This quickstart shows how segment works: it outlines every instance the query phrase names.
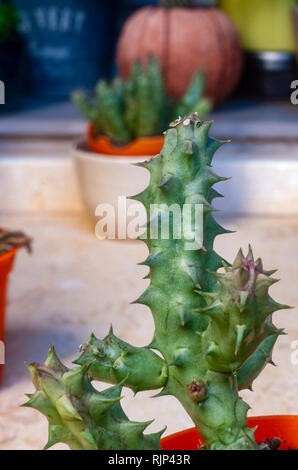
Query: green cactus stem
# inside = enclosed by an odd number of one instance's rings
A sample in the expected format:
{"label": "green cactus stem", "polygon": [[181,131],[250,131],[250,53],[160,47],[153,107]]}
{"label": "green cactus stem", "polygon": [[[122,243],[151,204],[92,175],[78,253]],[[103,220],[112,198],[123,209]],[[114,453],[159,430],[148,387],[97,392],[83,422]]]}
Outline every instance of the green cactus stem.
{"label": "green cactus stem", "polygon": [[51,348],[44,366],[33,363],[27,365],[37,392],[28,395],[29,400],[24,406],[36,409],[46,416],[49,422],[49,439],[45,447],[47,449],[58,443],[65,443],[73,450],[149,450],[160,449],[160,433],[148,435],[142,434],[151,422],[141,423],[129,421],[122,409],[120,404],[122,384],[116,386],[100,392],[94,389],[91,385],[88,372],[91,363],[69,370],[63,365],[56,355],[54,348]]}
{"label": "green cactus stem", "polygon": [[31,249],[32,241],[28,236],[21,231],[11,231],[3,229],[0,229],[0,256],[8,252],[14,248],[17,247],[23,248],[22,247],[26,248],[29,253],[33,250]]}
{"label": "green cactus stem", "polygon": [[[222,144],[208,135],[212,123],[203,123],[196,114],[175,120],[166,136],[164,147],[160,155],[142,165],[150,171],[151,179],[149,187],[135,198],[144,204],[151,218],[148,224],[148,238],[144,237],[150,253],[144,264],[150,267],[151,285],[137,301],[151,308],[155,323],[154,339],[148,347],[160,351],[168,367],[167,381],[159,395],[173,395],[180,401],[197,426],[208,449],[257,449],[253,430],[247,429],[247,406],[238,395],[237,374],[242,387],[249,386],[271,357],[271,351],[278,335],[282,333],[273,326],[271,318],[273,312],[286,307],[273,301],[268,293],[269,287],[275,282],[263,268],[260,260],[254,261],[251,248],[246,258],[240,251],[231,267],[212,248],[216,236],[227,232],[213,218],[212,200],[220,195],[213,188],[214,184],[224,179],[214,173],[211,166],[214,153]],[[153,205],[169,207],[173,204],[178,204],[182,210],[184,204],[203,204],[203,246],[195,250],[186,250],[187,239],[151,239],[149,235],[150,229],[160,212],[152,213],[149,208]],[[106,381],[106,371],[101,372],[101,360],[91,353],[85,357],[82,353],[79,360],[80,364],[91,359],[96,359],[92,369],[97,371],[96,379]],[[135,364],[134,377],[142,373],[142,366]],[[190,220],[191,227],[195,230],[195,220]],[[225,273],[217,272],[224,266]],[[146,363],[148,368],[151,360]]]}
{"label": "green cactus stem", "polygon": [[122,96],[124,87],[120,79],[116,79],[111,85],[104,81],[100,81],[96,88],[96,98],[100,104],[99,108],[100,112],[98,115],[98,123],[100,128],[102,128],[105,134],[110,136],[111,139],[120,143],[127,143],[131,138],[131,134],[127,129],[124,121],[122,112],[123,106],[123,98]]}
{"label": "green cactus stem", "polygon": [[[84,374],[86,383],[95,380],[128,386],[135,392],[151,389],[161,389],[156,396],[172,395],[179,401],[192,419],[204,440],[206,450],[258,450],[263,448],[256,443],[253,430],[247,427],[247,414],[249,407],[239,396],[239,390],[251,387],[253,382],[267,364],[271,362],[272,351],[277,338],[283,331],[275,328],[272,322],[272,313],[287,307],[274,301],[269,294],[269,289],[277,281],[271,277],[274,272],[264,271],[261,259],[255,260],[250,246],[246,257],[240,249],[231,265],[213,250],[214,240],[218,235],[229,233],[214,220],[212,201],[221,195],[213,188],[215,184],[226,179],[219,176],[212,169],[213,154],[224,144],[209,136],[211,122],[202,122],[196,113],[175,120],[167,132],[162,152],[150,161],[139,163],[150,172],[150,184],[142,193],[134,197],[146,207],[148,222],[142,237],[149,249],[149,256],[142,264],[149,267],[150,285],[136,302],[151,309],[155,326],[154,336],[150,344],[143,348],[136,348],[115,337],[112,330],[102,342],[92,335],[87,344],[82,346],[80,355],[76,362],[81,367],[67,372],[57,361],[49,359],[44,367],[30,366],[33,378],[38,390],[37,395],[30,404],[44,412],[57,426],[57,409],[59,416],[59,433],[54,440],[61,439],[73,446],[90,447],[81,435],[87,428],[94,438],[96,448],[104,448],[107,444],[101,432],[102,426],[109,437],[109,429],[117,433],[112,448],[125,447],[117,432],[108,407],[105,419],[97,402],[91,410],[85,392],[76,393],[70,377]],[[164,216],[171,222],[167,238],[156,227]],[[137,449],[144,445],[144,435],[124,443],[129,448]],[[65,415],[77,420],[71,426],[71,436],[65,434]],[[197,218],[196,211],[184,212],[186,206],[197,207],[201,209],[201,217]],[[182,219],[174,217],[173,207],[178,208]],[[148,438],[151,445],[156,445],[156,438]],[[100,418],[94,414],[98,406]],[[68,404],[71,396],[71,402],[75,410]],[[152,237],[152,228],[156,236]]]}

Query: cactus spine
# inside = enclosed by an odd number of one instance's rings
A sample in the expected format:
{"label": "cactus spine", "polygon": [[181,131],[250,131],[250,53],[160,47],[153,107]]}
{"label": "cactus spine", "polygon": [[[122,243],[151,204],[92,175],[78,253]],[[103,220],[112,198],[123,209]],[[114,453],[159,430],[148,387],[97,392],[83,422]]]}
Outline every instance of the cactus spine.
{"label": "cactus spine", "polygon": [[[275,302],[269,295],[268,290],[275,281],[271,276],[273,272],[264,271],[261,260],[255,260],[251,248],[245,257],[240,249],[232,266],[213,250],[215,236],[228,232],[214,220],[212,203],[213,199],[220,196],[213,187],[216,183],[225,179],[216,175],[211,168],[214,153],[223,144],[209,136],[211,123],[202,123],[196,114],[175,120],[166,134],[165,143],[160,155],[141,165],[149,170],[151,178],[149,187],[135,198],[143,203],[148,213],[148,223],[145,240],[150,252],[144,263],[150,270],[150,285],[137,301],[151,309],[155,324],[155,332],[151,344],[144,348],[136,348],[125,343],[114,336],[112,330],[102,342],[93,337],[81,348],[80,355],[76,362],[81,368],[88,367],[90,379],[122,384],[136,391],[163,388],[156,396],[171,395],[178,399],[199,429],[207,449],[255,450],[259,448],[254,437],[254,430],[247,429],[247,412],[249,408],[239,396],[238,390],[251,387],[253,381],[271,359],[272,350],[277,338],[283,332],[272,325],[273,312],[287,307]],[[200,204],[203,209],[202,227],[197,226],[198,222],[193,212],[185,224],[194,233],[201,229],[203,240],[196,248],[189,249],[189,240],[183,231],[180,238],[174,236],[178,223],[170,209],[174,204],[180,208],[183,217],[185,204]],[[157,237],[150,237],[151,231],[161,219],[162,214],[166,214],[172,222],[169,237],[165,238],[159,232]],[[162,357],[156,355],[153,350],[159,351]]]}

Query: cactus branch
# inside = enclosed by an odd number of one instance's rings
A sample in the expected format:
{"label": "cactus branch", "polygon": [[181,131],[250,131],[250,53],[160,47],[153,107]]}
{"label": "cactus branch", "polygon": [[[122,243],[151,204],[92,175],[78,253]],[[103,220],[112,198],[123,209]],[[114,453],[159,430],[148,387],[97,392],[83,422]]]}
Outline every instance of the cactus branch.
{"label": "cactus branch", "polygon": [[45,447],[47,449],[58,443],[64,443],[74,450],[149,450],[160,449],[160,433],[146,435],[142,434],[151,422],[141,423],[129,421],[122,409],[120,403],[123,382],[100,393],[91,386],[88,372],[91,365],[90,363],[70,370],[65,367],[57,357],[54,348],[51,348],[44,366],[33,363],[27,365],[32,377],[33,382],[36,388],[36,393],[28,395],[29,400],[24,406],[35,408],[46,416],[49,422],[49,439]]}
{"label": "cactus branch", "polygon": [[272,352],[278,337],[278,334],[275,334],[268,337],[263,341],[259,347],[254,353],[242,366],[237,373],[237,382],[239,390],[248,389],[252,390],[252,386],[253,382],[259,375],[268,363],[274,365],[272,358]]}
{"label": "cactus branch", "polygon": [[148,348],[138,348],[130,345],[119,339],[110,331],[109,335],[102,341],[97,339],[93,334],[87,343],[81,347],[81,353],[75,363],[82,366],[86,364],[90,363],[89,373],[91,380],[97,380],[114,384],[121,382],[126,386],[130,388],[136,393],[140,391],[158,389],[165,385],[167,378],[167,366],[164,360]]}

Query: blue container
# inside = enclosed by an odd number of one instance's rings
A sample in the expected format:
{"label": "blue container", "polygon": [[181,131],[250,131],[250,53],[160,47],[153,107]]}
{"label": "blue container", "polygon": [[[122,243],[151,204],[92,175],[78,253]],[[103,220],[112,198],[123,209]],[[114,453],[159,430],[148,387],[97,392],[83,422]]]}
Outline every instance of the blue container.
{"label": "blue container", "polygon": [[26,36],[28,49],[30,76],[29,81],[31,94],[51,98],[67,98],[74,88],[81,88],[87,90],[92,89],[99,78],[105,77],[109,74],[111,35],[114,11],[111,0],[62,0],[14,0],[14,4],[20,9],[20,31]]}

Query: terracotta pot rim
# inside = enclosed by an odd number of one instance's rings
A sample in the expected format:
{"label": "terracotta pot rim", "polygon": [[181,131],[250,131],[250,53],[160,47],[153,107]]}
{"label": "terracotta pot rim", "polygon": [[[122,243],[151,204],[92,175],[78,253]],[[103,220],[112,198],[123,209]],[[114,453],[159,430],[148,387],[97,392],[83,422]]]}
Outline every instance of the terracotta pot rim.
{"label": "terracotta pot rim", "polygon": [[0,265],[3,262],[7,261],[10,258],[15,255],[18,250],[18,247],[14,247],[7,252],[1,255],[0,256]]}
{"label": "terracotta pot rim", "polygon": [[[0,340],[2,341],[4,338],[5,308],[5,304],[7,285],[9,274],[13,267],[14,259],[16,252],[18,251],[18,247],[13,247],[13,248],[0,256],[0,281],[1,285],[0,310]],[[0,363],[0,384],[2,377],[3,369],[3,365]]]}
{"label": "terracotta pot rim", "polygon": [[[263,424],[265,428],[269,426],[269,430],[272,426],[280,424],[282,428],[289,427],[289,435],[297,436],[294,440],[295,440],[295,447],[298,447],[298,416],[294,414],[288,415],[277,414],[275,415],[253,416],[248,418],[248,426],[251,427],[259,426],[260,424],[260,429],[262,429],[261,425]],[[193,427],[168,435],[161,439],[161,442],[163,449],[165,445],[165,450],[169,449],[174,449],[178,450],[177,444],[177,440],[181,442],[182,447],[188,438],[192,442],[195,434],[198,436],[197,445],[203,442],[201,437],[198,432],[197,428]],[[278,437],[284,440],[287,436],[283,436],[281,431],[281,435],[274,437]],[[259,442],[263,442],[263,440],[256,439]],[[273,436],[267,435],[268,439]],[[187,448],[183,446],[181,450]],[[288,441],[289,437],[285,440]]]}
{"label": "terracotta pot rim", "polygon": [[149,155],[131,156],[127,156],[111,155],[103,153],[99,153],[95,152],[90,149],[85,141],[79,140],[73,144],[72,153],[76,158],[84,160],[88,160],[94,163],[109,163],[109,165],[113,165],[117,166],[122,165],[135,164],[141,161],[146,161],[153,157]]}
{"label": "terracotta pot rim", "polygon": [[104,136],[94,137],[95,126],[92,122],[87,124],[86,139],[89,149],[96,154],[106,155],[108,157],[119,157],[123,158],[127,157],[150,156],[156,155],[160,152],[164,142],[164,137],[162,136],[143,137],[135,139],[125,146],[119,147],[113,145],[108,137]]}

